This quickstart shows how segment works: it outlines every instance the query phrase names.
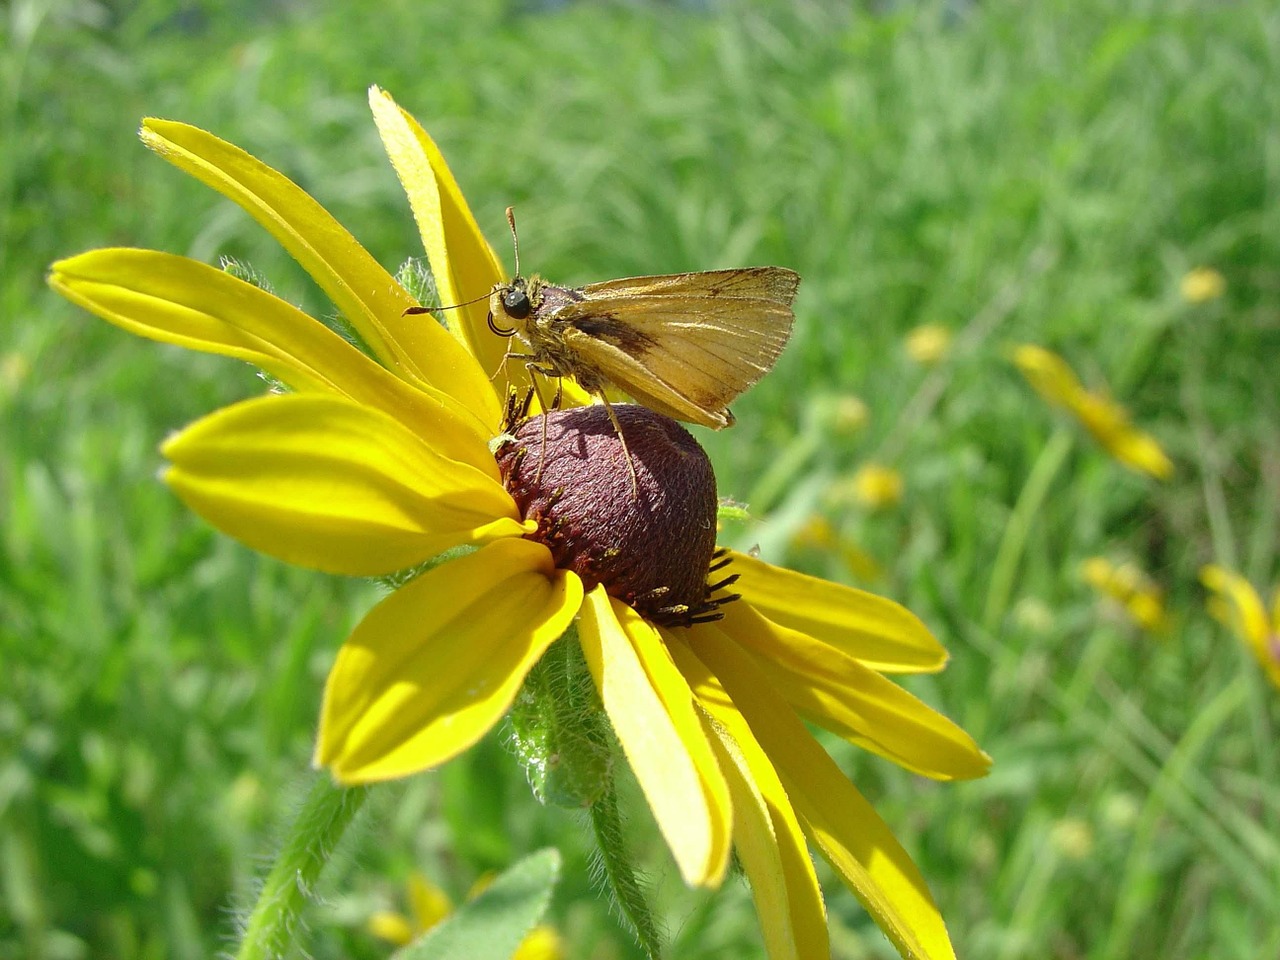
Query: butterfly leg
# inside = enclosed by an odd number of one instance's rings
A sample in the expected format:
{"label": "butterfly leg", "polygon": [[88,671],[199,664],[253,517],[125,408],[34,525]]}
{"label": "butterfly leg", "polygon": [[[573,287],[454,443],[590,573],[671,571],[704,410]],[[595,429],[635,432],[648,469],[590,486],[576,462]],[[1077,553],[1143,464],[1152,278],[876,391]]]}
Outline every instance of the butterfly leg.
{"label": "butterfly leg", "polygon": [[[535,472],[534,483],[540,482],[545,460],[547,437],[547,421],[546,414],[549,409],[538,383],[538,374],[546,377],[553,376],[554,372],[548,370],[538,365],[535,357],[525,357],[527,370],[532,388],[537,397],[539,406],[543,413],[542,418],[542,435],[538,466]],[[562,379],[557,377],[556,403],[557,407],[562,393]],[[514,357],[521,357],[524,355],[510,355]]]}
{"label": "butterfly leg", "polygon": [[604,392],[600,391],[597,395],[602,400],[609,418],[618,436],[627,466],[630,472],[633,500],[638,500],[638,477],[626,441],[622,428],[610,402]]}

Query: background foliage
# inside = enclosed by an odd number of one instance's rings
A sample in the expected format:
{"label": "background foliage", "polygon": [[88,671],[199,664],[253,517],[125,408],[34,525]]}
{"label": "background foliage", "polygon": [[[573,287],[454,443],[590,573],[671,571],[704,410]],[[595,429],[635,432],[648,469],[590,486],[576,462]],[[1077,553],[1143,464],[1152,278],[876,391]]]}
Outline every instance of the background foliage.
{"label": "background foliage", "polygon": [[[997,762],[985,781],[938,786],[832,744],[929,877],[962,957],[1245,958],[1280,955],[1280,804],[1277,696],[1235,638],[1205,614],[1198,566],[1226,562],[1268,589],[1280,576],[1280,208],[1280,16],[1267,0],[1214,2],[758,3],[277,2],[10,0],[0,13],[0,957],[198,958],[223,948],[309,761],[322,678],[344,634],[376,597],[376,588],[286,568],[215,535],[155,482],[160,438],[206,411],[262,389],[252,370],[135,340],[56,299],[41,283],[51,259],[106,244],[248,260],[290,301],[330,310],[299,270],[239,211],[149,155],[133,136],[144,114],[187,120],[228,138],[290,175],[326,205],[391,269],[422,251],[364,102],[370,82],[388,88],[439,139],[487,233],[506,256],[502,207],[517,205],[526,265],[561,282],[772,261],[803,274],[796,336],[774,373],[736,406],[739,427],[707,438],[724,493],[748,502],[757,520],[728,534],[772,559],[887,593],[920,613],[954,654],[948,671],[911,686],[974,733]],[[385,957],[364,923],[375,908],[404,908],[404,878],[418,868],[459,898],[479,875],[552,843],[567,857],[551,916],[578,957],[629,957],[631,948],[589,885],[584,826],[563,812],[538,808],[497,736],[444,770],[378,793],[308,920],[314,957]],[[1064,353],[1091,385],[1108,384],[1177,461],[1177,477],[1163,485],[1129,474],[1033,396],[1007,360],[1008,345],[1029,339]],[[738,882],[711,899],[683,891],[639,805],[634,842],[646,846],[679,957],[759,956],[749,896]],[[1136,562],[1165,590],[1171,627],[1153,637],[1095,598],[1077,572],[1095,554]],[[851,896],[828,881],[833,944],[839,958],[892,955]],[[874,512],[844,496],[853,469],[876,458],[904,475],[902,503]],[[902,335],[921,322],[944,323],[959,334],[948,361],[927,371],[904,354]],[[1226,296],[1197,306],[1178,296],[1181,276],[1199,264],[1222,271]],[[844,431],[822,412],[843,395],[861,396],[871,413],[862,431]],[[802,536],[816,516],[829,526],[825,541]]]}

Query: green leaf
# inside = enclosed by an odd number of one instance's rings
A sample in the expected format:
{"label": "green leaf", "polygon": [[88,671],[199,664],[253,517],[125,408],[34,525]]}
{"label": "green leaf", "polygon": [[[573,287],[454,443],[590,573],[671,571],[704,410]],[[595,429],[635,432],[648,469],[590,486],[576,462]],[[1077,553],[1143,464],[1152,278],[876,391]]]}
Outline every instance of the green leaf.
{"label": "green leaf", "polygon": [[468,902],[413,943],[393,955],[393,960],[509,960],[527,934],[545,913],[560,872],[561,856],[557,850],[548,848],[528,856],[505,871],[475,899]]}

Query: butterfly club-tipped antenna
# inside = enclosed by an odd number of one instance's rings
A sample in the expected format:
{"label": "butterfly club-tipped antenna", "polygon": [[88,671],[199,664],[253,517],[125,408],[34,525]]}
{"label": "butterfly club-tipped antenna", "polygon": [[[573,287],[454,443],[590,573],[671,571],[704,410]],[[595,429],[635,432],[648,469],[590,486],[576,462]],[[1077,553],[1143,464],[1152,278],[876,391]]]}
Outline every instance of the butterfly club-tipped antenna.
{"label": "butterfly club-tipped antenna", "polygon": [[514,215],[514,210],[512,206],[508,206],[505,211],[506,218],[508,222],[513,242],[513,247],[515,263],[515,272],[514,276],[517,278],[521,277],[519,257],[518,235]]}
{"label": "butterfly club-tipped antenna", "polygon": [[431,307],[416,305],[408,307],[402,312],[402,316],[418,315],[431,313],[435,311],[440,311],[456,309],[488,299],[490,294],[486,293],[474,298],[456,304]]}

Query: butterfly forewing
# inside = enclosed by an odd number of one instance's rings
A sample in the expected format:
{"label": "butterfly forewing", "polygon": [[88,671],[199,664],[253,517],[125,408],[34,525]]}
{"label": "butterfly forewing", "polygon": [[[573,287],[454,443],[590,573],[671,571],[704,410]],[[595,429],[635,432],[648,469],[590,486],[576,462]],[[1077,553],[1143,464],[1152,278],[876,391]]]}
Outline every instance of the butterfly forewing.
{"label": "butterfly forewing", "polygon": [[740,298],[773,300],[789,306],[794,299],[800,279],[794,271],[784,268],[768,266],[665,275],[623,278],[586,285],[580,291],[589,299],[596,297],[665,296],[684,296],[702,299]]}
{"label": "butterfly forewing", "polygon": [[[554,322],[567,344],[583,361],[645,405],[678,419],[719,428],[733,423],[726,406],[772,368],[790,335],[793,316],[788,306],[793,284],[776,299],[726,294],[711,295],[614,293],[609,296],[592,296],[557,311]],[[756,293],[763,285],[755,281],[740,287]],[[722,271],[725,276],[764,271]]]}

